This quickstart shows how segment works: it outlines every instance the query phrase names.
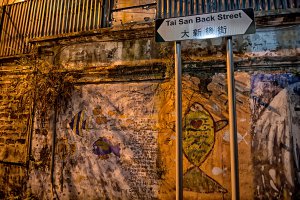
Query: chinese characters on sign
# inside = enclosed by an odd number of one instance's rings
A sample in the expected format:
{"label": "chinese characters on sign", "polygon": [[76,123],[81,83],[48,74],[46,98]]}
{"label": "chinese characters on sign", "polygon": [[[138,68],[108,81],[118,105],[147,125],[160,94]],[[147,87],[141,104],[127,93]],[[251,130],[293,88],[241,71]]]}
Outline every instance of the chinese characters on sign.
{"label": "chinese characters on sign", "polygon": [[188,39],[189,35],[188,36],[189,31],[188,33],[185,29],[184,32],[181,33],[183,34],[181,38],[183,38],[187,37]]}
{"label": "chinese characters on sign", "polygon": [[[216,27],[207,27],[203,28],[204,31],[202,32],[202,28],[194,29],[192,32],[192,34],[194,38],[201,37],[207,35],[205,36],[214,35],[221,36],[226,35],[227,31],[227,26],[220,26]],[[181,39],[182,38],[189,38],[189,32],[186,30],[185,29],[182,33]]]}
{"label": "chinese characters on sign", "polygon": [[253,9],[245,9],[241,10],[238,10],[214,13],[182,17],[175,18],[161,19],[156,19],[156,42],[173,41],[177,41],[191,39],[204,39],[237,35],[254,33],[255,31],[254,14]]}

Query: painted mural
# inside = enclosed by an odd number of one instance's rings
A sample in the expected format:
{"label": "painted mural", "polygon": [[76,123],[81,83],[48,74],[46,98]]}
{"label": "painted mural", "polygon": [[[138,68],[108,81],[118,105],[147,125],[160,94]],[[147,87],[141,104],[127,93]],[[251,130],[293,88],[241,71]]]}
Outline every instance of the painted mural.
{"label": "painted mural", "polygon": [[[168,81],[158,82],[92,84],[77,86],[66,110],[59,117],[56,125],[57,137],[55,156],[53,187],[52,192],[50,168],[51,152],[51,134],[39,134],[35,133],[33,145],[33,158],[42,162],[35,162],[30,174],[30,180],[31,192],[40,198],[54,197],[61,199],[156,199],[171,200],[175,199],[176,179],[176,149],[175,125],[174,78]],[[183,112],[184,177],[184,198],[192,200],[197,199],[230,199],[230,165],[228,111],[226,88],[226,75],[220,74],[183,74]],[[237,107],[240,125],[238,129],[239,139],[239,151],[250,156],[251,151],[250,118],[249,100],[250,88],[250,79],[247,73],[239,73],[236,78],[238,87],[237,92],[238,96]],[[240,188],[242,192],[251,198],[253,193],[252,170],[252,160],[242,156],[240,160],[240,173],[244,178],[240,182],[246,187]]]}
{"label": "painted mural", "polygon": [[[197,74],[185,74],[183,77],[183,92],[182,96],[183,100],[183,144],[184,156],[183,160],[184,176],[184,198],[193,200],[196,199],[230,199],[231,195],[230,178],[230,162],[229,139],[228,114],[226,79],[225,74],[216,74],[202,73],[201,75]],[[159,130],[158,139],[161,157],[161,162],[166,170],[162,171],[162,177],[159,193],[159,199],[175,199],[175,157],[176,134],[175,136],[174,90],[173,79],[168,82],[161,84],[160,89],[158,93],[160,106],[159,115]],[[249,98],[250,92],[250,77],[245,73],[241,73],[236,77],[238,86],[237,91],[238,97],[237,108],[240,126],[238,128],[239,140],[239,148],[242,153],[250,154],[251,149],[250,116]],[[243,164],[240,167],[242,176],[246,178],[240,181],[245,186],[240,190],[251,199],[253,191],[252,188],[252,160],[242,155],[239,161]]]}
{"label": "painted mural", "polygon": [[251,79],[251,107],[253,119],[253,150],[255,169],[255,178],[256,189],[255,196],[259,199],[299,199],[300,183],[300,104],[300,77],[292,74],[254,74]]}
{"label": "painted mural", "polygon": [[[88,85],[81,87],[77,94],[75,94],[65,116],[60,117],[58,129],[59,134],[58,139],[64,143],[66,147],[65,152],[59,151],[57,153],[62,159],[57,159],[56,168],[57,171],[56,184],[58,188],[60,198],[64,199],[79,197],[85,198],[132,199],[155,199],[158,194],[158,181],[156,169],[156,164],[158,152],[156,123],[157,125],[156,109],[154,103],[154,97],[157,84],[133,84],[114,84]],[[63,153],[68,156],[62,156]]]}
{"label": "painted mural", "polygon": [[215,133],[223,128],[228,124],[228,120],[222,120],[214,122],[213,118],[209,112],[199,103],[195,103],[190,106],[188,111],[185,116],[184,124],[183,139],[183,150],[185,155],[189,162],[193,164],[194,166],[188,169],[184,176],[184,186],[183,186],[185,190],[205,193],[216,192],[228,192],[220,184],[215,181],[210,177],[203,172],[199,167],[206,159],[209,155],[214,146],[215,142]]}

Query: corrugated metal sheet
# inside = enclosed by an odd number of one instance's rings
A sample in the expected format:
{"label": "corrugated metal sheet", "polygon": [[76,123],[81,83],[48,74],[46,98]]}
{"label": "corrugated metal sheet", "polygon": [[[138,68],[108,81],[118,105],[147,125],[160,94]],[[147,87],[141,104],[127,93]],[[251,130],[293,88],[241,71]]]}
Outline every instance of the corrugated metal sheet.
{"label": "corrugated metal sheet", "polygon": [[109,26],[108,22],[110,15],[109,13],[112,8],[111,1],[95,0],[32,0],[1,7],[0,16],[2,31],[1,32],[0,57],[14,56],[14,55],[30,53],[32,46],[28,43],[29,39],[40,37],[51,36],[75,32],[88,31],[104,27]]}
{"label": "corrugated metal sheet", "polygon": [[256,11],[266,11],[282,9],[296,8],[300,8],[300,0],[158,0],[157,5],[157,18],[166,18],[171,17],[184,16],[196,14],[201,14],[215,12],[225,11],[246,8],[252,8]]}
{"label": "corrugated metal sheet", "polygon": [[[111,13],[126,9],[125,8],[113,9],[115,0],[29,0],[23,2],[5,6],[0,8],[0,57],[14,56],[20,54],[26,54],[30,52],[33,47],[27,42],[33,38],[60,35],[70,33],[93,30],[111,25]],[[300,0],[157,0],[157,18],[163,18],[207,13],[253,7],[257,11],[263,11],[293,8],[300,8]],[[132,6],[130,8],[134,8],[139,6]],[[140,5],[143,7],[146,5]]]}

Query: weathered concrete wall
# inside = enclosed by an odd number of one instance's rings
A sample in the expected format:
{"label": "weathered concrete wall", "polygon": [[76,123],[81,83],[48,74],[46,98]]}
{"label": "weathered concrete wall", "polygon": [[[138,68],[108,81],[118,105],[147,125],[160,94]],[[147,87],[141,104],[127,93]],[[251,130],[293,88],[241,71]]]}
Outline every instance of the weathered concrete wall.
{"label": "weathered concrete wall", "polygon": [[21,107],[21,103],[19,98],[17,97],[19,92],[15,88],[15,84],[22,82],[22,79],[25,79],[30,70],[26,67],[3,66],[0,71],[1,75],[1,98],[0,111],[1,113],[0,144],[2,147],[0,151],[0,160],[8,162],[22,163],[26,163],[26,157],[23,157],[27,150],[26,145],[27,136],[29,131],[26,126],[30,124],[30,109],[31,107],[30,102],[23,102],[28,103],[26,107]]}
{"label": "weathered concrete wall", "polygon": [[[28,170],[27,193],[40,199],[47,199],[55,196],[64,199],[175,199],[175,132],[173,43],[156,44],[152,38],[121,40],[121,36],[113,41],[106,41],[101,37],[94,37],[59,42],[42,50],[43,58],[79,76],[72,94],[64,111],[59,113],[54,121],[53,112],[49,112],[49,119],[41,128],[36,118],[32,142],[32,157]],[[234,49],[237,72],[235,72],[237,104],[240,177],[241,193],[244,199],[296,199],[300,179],[296,176],[299,150],[299,83],[300,26],[278,28],[260,29],[254,35],[234,37]],[[182,43],[184,67],[183,80],[184,142],[184,195],[186,199],[230,199],[230,164],[227,95],[225,67],[225,39],[214,39],[202,41],[187,41]],[[52,154],[53,135],[56,135],[54,165],[51,164]],[[8,191],[5,187],[1,191]]]}
{"label": "weathered concrete wall", "polygon": [[[150,6],[145,6],[141,7],[122,10],[116,11],[112,13],[112,22],[113,26],[124,25],[124,24],[133,23],[138,23],[145,22],[154,21],[154,20],[156,16],[156,7],[157,6],[154,5]],[[128,0],[125,1],[123,0],[119,1],[115,1],[114,8],[117,9],[127,8],[129,7],[141,5],[145,5],[153,3],[155,1],[149,0],[138,0],[140,1]]]}
{"label": "weathered concrete wall", "polygon": [[25,165],[28,159],[28,151],[29,147],[28,142],[28,136],[30,132],[31,117],[31,102],[24,99],[23,106],[21,106],[20,98],[17,97],[20,91],[15,88],[16,84],[22,82],[27,76],[31,72],[29,68],[25,66],[21,67],[11,66],[0,66],[0,73],[1,74],[0,81],[0,124],[0,170],[0,198],[2,199],[14,196],[17,197],[22,194],[24,187],[26,184],[26,170]]}

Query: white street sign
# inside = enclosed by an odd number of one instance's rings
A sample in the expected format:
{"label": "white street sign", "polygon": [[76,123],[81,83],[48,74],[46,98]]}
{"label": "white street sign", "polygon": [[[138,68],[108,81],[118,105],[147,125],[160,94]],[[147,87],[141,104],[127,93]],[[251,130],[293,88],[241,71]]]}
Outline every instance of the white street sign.
{"label": "white street sign", "polygon": [[245,34],[255,33],[255,28],[254,13],[252,8],[248,9],[237,10],[215,13],[182,17],[163,19],[156,19],[156,42],[177,41],[195,39],[205,39],[221,37]]}

